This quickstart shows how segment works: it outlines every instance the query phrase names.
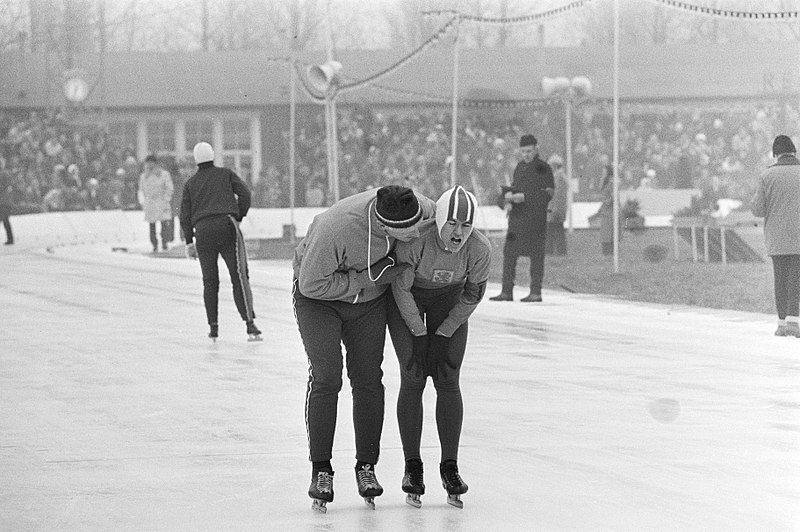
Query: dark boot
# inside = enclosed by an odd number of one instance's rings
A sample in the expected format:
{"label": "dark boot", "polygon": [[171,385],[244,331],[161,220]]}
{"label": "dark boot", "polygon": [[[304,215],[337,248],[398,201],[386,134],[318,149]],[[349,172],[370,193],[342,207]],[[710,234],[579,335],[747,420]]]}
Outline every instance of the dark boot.
{"label": "dark boot", "polygon": [[488,298],[492,301],[513,301],[513,296],[511,292],[504,291],[500,291],[502,292],[496,296],[495,296]]}
{"label": "dark boot", "polygon": [[523,298],[519,301],[526,302],[542,302],[542,299],[541,294],[532,290],[529,294],[529,295],[524,298]]}

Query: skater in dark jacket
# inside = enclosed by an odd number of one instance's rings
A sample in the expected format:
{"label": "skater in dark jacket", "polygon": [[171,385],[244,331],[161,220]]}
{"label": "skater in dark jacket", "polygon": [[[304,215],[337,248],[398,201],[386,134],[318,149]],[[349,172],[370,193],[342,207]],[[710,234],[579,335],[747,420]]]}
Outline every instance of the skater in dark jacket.
{"label": "skater in dark jacket", "polygon": [[423,416],[422,398],[428,375],[432,378],[436,393],[436,421],[441,448],[439,471],[451,505],[462,507],[460,495],[467,492],[468,487],[459,474],[457,462],[463,415],[463,406],[459,383],[460,368],[465,354],[469,318],[483,297],[490,270],[491,245],[486,236],[472,229],[477,203],[475,197],[459,185],[443,193],[436,205],[436,219],[421,224],[419,238],[409,243],[402,242],[396,247],[397,260],[412,266],[393,282],[389,301],[387,323],[400,366],[401,382],[397,405],[398,423],[406,462],[402,488],[407,494],[408,503],[419,508],[421,496],[425,490],[420,446]]}
{"label": "skater in dark jacket", "polygon": [[369,504],[384,491],[376,479],[374,466],[378,462],[384,411],[384,391],[381,368],[386,332],[386,292],[393,279],[409,266],[394,261],[395,242],[413,240],[419,236],[418,227],[422,220],[433,217],[435,206],[433,201],[401,186],[387,186],[357,194],[341,200],[314,218],[305,237],[295,250],[294,263],[293,307],[309,365],[305,408],[312,476],[309,492],[315,510],[324,511],[327,503],[333,500],[333,470],[331,462],[339,392],[342,386],[343,359],[341,345],[346,349],[346,366],[352,389],[356,455],[356,479],[359,493]]}
{"label": "skater in dark jacket", "polygon": [[245,322],[249,340],[261,340],[261,332],[254,323],[255,315],[243,236],[238,226],[250,208],[251,194],[246,184],[231,170],[214,166],[214,151],[210,144],[201,141],[194,147],[193,154],[198,167],[197,171],[186,183],[183,192],[181,205],[180,220],[187,246],[187,256],[200,259],[204,290],[204,301],[209,327],[209,336],[213,341],[218,335],[218,298],[219,284],[218,255],[222,256],[228,268],[233,288],[234,300],[240,315]]}

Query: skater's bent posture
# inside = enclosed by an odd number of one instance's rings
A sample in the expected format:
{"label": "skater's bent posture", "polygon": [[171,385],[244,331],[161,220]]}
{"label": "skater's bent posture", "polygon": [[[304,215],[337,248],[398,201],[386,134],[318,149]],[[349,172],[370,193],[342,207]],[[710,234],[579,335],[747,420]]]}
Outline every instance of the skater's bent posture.
{"label": "skater's bent posture", "polygon": [[397,405],[397,416],[406,464],[402,488],[408,494],[407,501],[414,506],[420,507],[419,496],[424,493],[423,470],[420,449],[423,415],[422,398],[427,379],[431,376],[437,393],[436,420],[441,449],[440,475],[451,505],[462,507],[459,496],[467,491],[468,487],[459,476],[457,462],[463,415],[463,406],[459,383],[460,368],[464,357],[468,331],[468,319],[483,297],[489,275],[491,244],[482,233],[473,230],[473,221],[477,204],[475,197],[459,185],[443,193],[437,202],[435,221],[425,222],[420,228],[420,238],[409,243],[399,243],[396,252],[397,260],[413,266],[394,281],[388,307],[388,327],[399,362],[401,374],[401,385]]}
{"label": "skater's bent posture", "polygon": [[384,391],[381,368],[386,332],[386,292],[393,279],[409,266],[397,263],[393,258],[396,241],[408,241],[418,237],[418,227],[421,221],[434,215],[434,201],[401,186],[386,186],[377,190],[363,192],[341,200],[314,218],[305,237],[296,248],[294,260],[293,307],[309,364],[305,412],[312,468],[311,485],[308,492],[317,511],[325,511],[325,504],[333,500],[333,469],[331,463],[338,395],[342,385],[343,359],[341,349],[342,342],[346,350],[346,366],[352,389],[356,455],[356,477],[359,493],[372,507],[374,498],[384,492],[375,476],[374,467],[378,460],[384,412]]}
{"label": "skater's bent posture", "polygon": [[249,340],[261,340],[261,332],[254,323],[255,316],[243,236],[238,226],[250,208],[251,194],[246,184],[231,170],[214,166],[214,150],[207,142],[199,142],[192,150],[198,170],[186,183],[182,195],[180,220],[187,246],[187,255],[191,258],[199,258],[204,286],[203,296],[208,323],[210,328],[209,336],[213,341],[218,335],[218,303],[219,281],[218,256],[222,256],[228,268],[233,288],[234,302],[245,324]]}

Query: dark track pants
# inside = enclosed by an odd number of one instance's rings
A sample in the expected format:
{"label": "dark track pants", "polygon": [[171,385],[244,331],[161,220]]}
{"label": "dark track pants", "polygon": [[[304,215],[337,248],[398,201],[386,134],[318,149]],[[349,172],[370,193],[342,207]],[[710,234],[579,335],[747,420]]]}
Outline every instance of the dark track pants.
{"label": "dark track pants", "polygon": [[239,313],[244,321],[252,321],[255,317],[252,294],[250,287],[246,253],[243,237],[233,218],[227,215],[218,215],[200,219],[197,223],[195,229],[196,248],[202,272],[204,291],[204,302],[209,325],[218,323],[218,303],[219,277],[218,258],[220,254],[228,267],[232,284],[234,300]]}
{"label": "dark track pants", "polygon": [[2,223],[4,227],[6,234],[6,240],[9,244],[14,242],[14,238],[9,215],[4,213],[0,216],[2,219]]}
{"label": "dark track pants", "polygon": [[299,293],[296,280],[293,287],[293,305],[298,326],[308,359],[309,369],[305,407],[305,418],[309,443],[310,460],[313,462],[331,460],[337,416],[338,394],[342,386],[343,361],[341,343],[345,345],[347,374],[351,384],[356,452],[355,459],[374,464],[378,462],[384,413],[384,393],[382,365],[386,330],[386,302],[385,295],[367,302],[354,304],[338,301],[327,301],[308,298]]}
{"label": "dark track pants", "polygon": [[[440,352],[432,348],[428,349],[424,361],[414,354],[415,339],[403,320],[393,297],[390,292],[387,308],[387,323],[400,366],[401,384],[397,405],[397,416],[405,459],[420,458],[420,447],[423,417],[422,400],[428,374],[432,377],[437,394],[436,407],[436,424],[441,447],[441,462],[450,459],[457,460],[463,417],[463,402],[459,384],[460,370],[465,352],[468,330],[468,322],[461,325],[447,342],[446,352]],[[431,339],[457,301],[463,289],[458,286],[432,290],[412,288],[412,293],[424,319]]]}
{"label": "dark track pants", "polygon": [[774,286],[776,306],[779,319],[784,319],[788,316],[798,316],[800,308],[800,255],[772,255],[774,275]]}

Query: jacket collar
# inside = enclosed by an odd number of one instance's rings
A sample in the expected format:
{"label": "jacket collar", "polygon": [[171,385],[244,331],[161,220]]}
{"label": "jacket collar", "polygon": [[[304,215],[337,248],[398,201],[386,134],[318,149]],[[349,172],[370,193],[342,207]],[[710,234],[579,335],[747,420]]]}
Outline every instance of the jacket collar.
{"label": "jacket collar", "polygon": [[800,161],[795,155],[791,154],[782,154],[777,160],[774,164],[769,166],[792,165],[800,165]]}

